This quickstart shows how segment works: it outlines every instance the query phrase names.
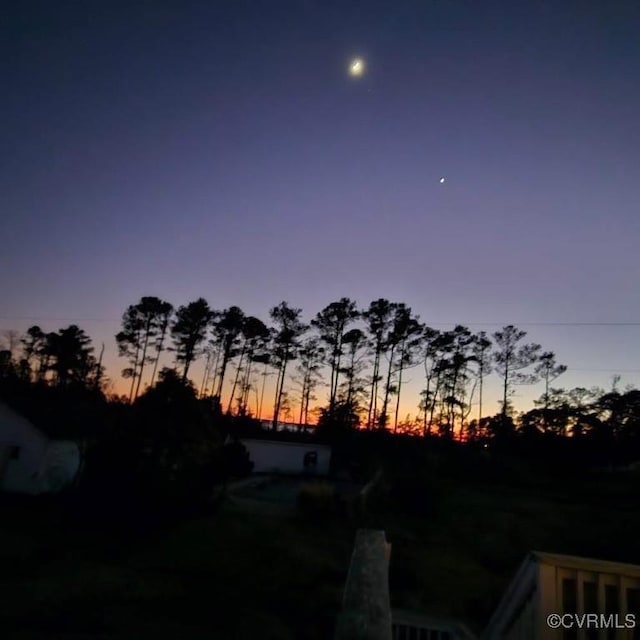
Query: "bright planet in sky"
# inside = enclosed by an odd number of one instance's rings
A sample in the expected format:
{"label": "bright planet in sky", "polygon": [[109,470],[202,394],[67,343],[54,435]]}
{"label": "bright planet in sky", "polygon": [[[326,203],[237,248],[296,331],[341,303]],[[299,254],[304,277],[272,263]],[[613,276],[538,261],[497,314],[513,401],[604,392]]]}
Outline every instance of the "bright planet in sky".
{"label": "bright planet in sky", "polygon": [[445,178],[443,177],[441,177],[439,181],[441,184],[445,183]]}
{"label": "bright planet in sky", "polygon": [[349,69],[349,74],[354,77],[359,77],[363,75],[365,68],[365,64],[363,59],[359,58],[355,58],[350,62]]}

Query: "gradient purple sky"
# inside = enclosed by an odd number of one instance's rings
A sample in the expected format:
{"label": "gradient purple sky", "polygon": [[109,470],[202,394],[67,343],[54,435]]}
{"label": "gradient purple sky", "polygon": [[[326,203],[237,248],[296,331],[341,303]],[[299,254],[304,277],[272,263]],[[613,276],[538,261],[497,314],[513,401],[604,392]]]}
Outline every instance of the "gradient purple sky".
{"label": "gradient purple sky", "polygon": [[[114,337],[124,309],[144,295],[157,295],[178,306],[203,295],[215,309],[234,304],[266,320],[269,308],[284,299],[304,309],[306,320],[334,299],[348,295],[364,306],[378,296],[406,302],[430,325],[447,329],[457,322],[490,332],[514,322],[570,367],[561,386],[609,386],[612,374],[622,372],[624,383],[640,384],[640,326],[543,326],[530,323],[640,323],[640,37],[640,6],[637,2],[424,0],[388,2],[340,0],[157,2],[12,2],[3,14],[0,203],[0,328],[21,330],[36,322],[48,331],[76,321],[99,343],[104,340],[111,378],[119,374]],[[350,78],[346,67],[355,54],[367,60],[366,76]],[[538,388],[519,390],[522,400],[541,394]]]}

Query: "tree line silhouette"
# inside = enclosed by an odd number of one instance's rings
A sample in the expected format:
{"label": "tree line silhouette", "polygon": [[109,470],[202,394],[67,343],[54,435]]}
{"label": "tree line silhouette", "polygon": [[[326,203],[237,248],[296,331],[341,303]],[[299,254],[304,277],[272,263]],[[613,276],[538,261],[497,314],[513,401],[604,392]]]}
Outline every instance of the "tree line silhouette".
{"label": "tree line silhouette", "polygon": [[[147,391],[158,383],[161,360],[172,354],[174,375],[186,386],[193,363],[201,358],[204,364],[202,377],[194,390],[198,397],[214,400],[227,415],[261,418],[265,409],[266,378],[276,375],[271,424],[275,430],[283,416],[308,426],[321,386],[327,389],[326,404],[317,409],[319,427],[359,428],[425,435],[438,435],[457,440],[487,440],[513,433],[604,437],[638,441],[640,430],[640,392],[634,389],[618,390],[616,381],[611,390],[577,388],[568,390],[551,386],[566,370],[552,351],[543,351],[541,345],[523,342],[527,333],[510,324],[490,335],[459,325],[448,331],[426,326],[407,304],[380,298],[362,309],[348,297],[330,303],[305,324],[301,310],[283,301],[269,311],[270,326],[236,306],[215,311],[203,297],[177,308],[158,297],[146,296],[126,309],[116,340],[119,355],[127,364],[121,374],[131,381],[126,400],[133,404],[140,395],[145,377]],[[29,382],[59,387],[74,386],[101,390],[106,379],[101,355],[96,359],[90,337],[75,324],[47,334],[37,326],[30,327],[14,348],[0,352],[0,372]],[[418,370],[423,381],[418,403],[419,417],[412,421],[400,419],[400,405],[409,370]],[[517,385],[543,383],[544,390],[532,409],[516,417],[511,398]],[[483,416],[483,395],[487,378],[492,375],[501,379],[501,410],[497,416]],[[291,407],[294,396],[300,411],[294,417]]]}

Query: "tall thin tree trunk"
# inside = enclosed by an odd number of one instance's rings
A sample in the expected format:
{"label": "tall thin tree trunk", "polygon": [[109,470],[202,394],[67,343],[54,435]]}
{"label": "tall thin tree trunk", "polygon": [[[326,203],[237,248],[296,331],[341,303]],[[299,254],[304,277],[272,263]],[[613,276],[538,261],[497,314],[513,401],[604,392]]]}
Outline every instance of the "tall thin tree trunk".
{"label": "tall thin tree trunk", "polygon": [[307,388],[304,405],[304,423],[305,427],[308,427],[308,419],[309,407],[311,391],[311,385],[310,383],[307,387]]}
{"label": "tall thin tree trunk", "polygon": [[545,374],[545,387],[544,402],[543,425],[546,432],[548,425],[548,417],[549,395],[549,376],[550,372],[548,367]]}
{"label": "tall thin tree trunk", "polygon": [[459,368],[456,366],[454,366],[454,373],[453,378],[450,389],[450,394],[447,420],[450,426],[452,436],[455,440],[455,409],[456,395],[458,383]]}
{"label": "tall thin tree trunk", "polygon": [[100,354],[97,365],[95,383],[95,388],[96,390],[100,389],[100,385],[102,374],[102,364],[105,347],[104,343],[102,343],[101,348]]}
{"label": "tall thin tree trunk", "polygon": [[398,432],[397,431],[399,414],[400,398],[402,379],[403,368],[401,363],[398,375],[398,382],[397,399],[395,411],[394,426],[394,433]]}
{"label": "tall thin tree trunk", "polygon": [[268,364],[265,362],[263,371],[262,376],[263,377],[262,384],[260,399],[259,403],[258,410],[259,419],[262,420],[262,414],[264,399],[265,389],[266,385],[267,371]]}
{"label": "tall thin tree trunk", "polygon": [[207,351],[207,355],[205,363],[204,371],[199,393],[199,397],[203,399],[206,386],[207,379],[209,374],[212,356],[211,351]]}
{"label": "tall thin tree trunk", "polygon": [[426,436],[431,431],[428,419],[429,411],[429,397],[431,376],[429,375],[427,378],[427,383],[426,387],[424,391],[425,395],[424,398],[424,406],[423,429],[423,436]]}
{"label": "tall thin tree trunk", "polygon": [[159,359],[162,352],[167,329],[168,325],[168,322],[164,322],[161,329],[161,335],[158,344],[156,352],[156,356],[150,384],[149,386],[152,387],[155,381]]}
{"label": "tall thin tree trunk", "polygon": [[253,352],[248,354],[244,377],[242,384],[241,403],[240,401],[239,412],[243,415],[247,413],[249,401],[249,397],[251,386],[251,382],[252,362]]}
{"label": "tall thin tree trunk", "polygon": [[354,388],[355,368],[355,350],[351,352],[351,357],[349,367],[348,379],[347,400],[347,406],[351,406]]}
{"label": "tall thin tree trunk", "polygon": [[193,362],[193,354],[185,354],[184,368],[182,376],[182,382],[186,382],[191,363]]}
{"label": "tall thin tree trunk", "polygon": [[367,422],[367,428],[371,429],[375,420],[375,414],[377,407],[377,381],[379,374],[379,369],[380,353],[377,348],[374,360],[373,377],[371,388],[371,394],[369,404]]}
{"label": "tall thin tree trunk", "polygon": [[507,406],[508,384],[508,359],[505,363],[505,369],[503,389],[503,398],[502,419],[503,425],[506,425],[507,413]]}
{"label": "tall thin tree trunk", "polygon": [[288,359],[287,354],[285,354],[279,373],[278,379],[276,385],[276,401],[274,406],[273,425],[273,430],[277,430],[278,420],[282,399],[286,368]]}
{"label": "tall thin tree trunk", "polygon": [[221,365],[216,394],[214,394],[218,396],[220,404],[222,400],[222,392],[224,380],[226,374],[226,370],[229,359],[228,354],[222,353],[222,363]]}
{"label": "tall thin tree trunk", "polygon": [[342,347],[342,343],[341,338],[338,342],[337,351],[337,356],[335,362],[335,378],[333,381],[333,386],[331,395],[332,401],[331,407],[334,410],[337,399],[337,394],[339,379]]}
{"label": "tall thin tree trunk", "polygon": [[400,368],[398,371],[398,397],[396,401],[396,414],[394,418],[393,425],[393,431],[395,434],[398,430],[398,416],[400,412],[400,391],[402,388],[402,371],[403,367],[402,362],[404,359],[404,353],[400,352]]}
{"label": "tall thin tree trunk", "polygon": [[254,389],[255,393],[255,407],[256,411],[255,414],[258,420],[261,420],[260,409],[260,396],[259,394],[257,384]]}
{"label": "tall thin tree trunk", "polygon": [[140,364],[140,368],[138,380],[135,393],[136,398],[138,397],[142,378],[145,363],[150,331],[151,329],[151,318],[148,318],[147,323],[145,327],[145,336]]}
{"label": "tall thin tree trunk", "polygon": [[441,385],[441,373],[442,372],[438,371],[434,393],[433,399],[431,403],[430,409],[429,428],[429,434],[431,434],[435,412],[435,410]]}
{"label": "tall thin tree trunk", "polygon": [[329,410],[332,415],[333,412],[335,399],[334,398],[334,383],[336,367],[336,356],[335,351],[332,354],[331,361],[330,384]]}
{"label": "tall thin tree trunk", "polygon": [[385,428],[386,430],[388,419],[387,413],[388,409],[388,401],[390,393],[390,388],[392,373],[393,363],[395,352],[395,345],[391,350],[389,361],[389,365],[387,374],[387,378],[385,388],[385,393],[382,412],[385,422]]}
{"label": "tall thin tree trunk", "polygon": [[207,390],[211,385],[211,395],[214,396],[215,395],[214,391],[216,387],[216,383],[218,379],[218,367],[220,359],[221,351],[219,348],[216,348],[215,357],[213,364],[210,370],[206,385]]}
{"label": "tall thin tree trunk", "polygon": [[234,397],[235,392],[242,368],[244,358],[245,350],[245,346],[243,345],[242,351],[241,351],[237,366],[235,378],[234,379],[227,409],[227,413],[230,413]]}
{"label": "tall thin tree trunk", "polygon": [[132,403],[133,399],[133,395],[135,387],[136,378],[138,366],[138,357],[140,349],[139,346],[139,339],[137,338],[136,350],[134,358],[134,364],[132,370],[133,374],[132,377],[132,381],[130,390],[129,403]]}
{"label": "tall thin tree trunk", "polygon": [[285,353],[284,358],[282,365],[282,370],[279,382],[279,388],[277,396],[277,401],[274,413],[274,422],[273,420],[274,429],[277,429],[278,420],[281,407],[284,387],[284,383],[286,374],[286,370],[289,359],[289,353],[288,349]]}
{"label": "tall thin tree trunk", "polygon": [[483,382],[484,374],[483,365],[481,364],[479,372],[479,404],[478,425],[478,429],[480,428],[480,424],[482,417],[482,412],[483,390]]}
{"label": "tall thin tree trunk", "polygon": [[300,407],[299,422],[298,420],[299,425],[303,425],[304,403],[305,398],[308,376],[308,372],[304,372],[303,379],[301,395]]}
{"label": "tall thin tree trunk", "polygon": [[546,412],[548,410],[549,402],[549,373],[548,370],[545,376],[545,393],[544,408]]}

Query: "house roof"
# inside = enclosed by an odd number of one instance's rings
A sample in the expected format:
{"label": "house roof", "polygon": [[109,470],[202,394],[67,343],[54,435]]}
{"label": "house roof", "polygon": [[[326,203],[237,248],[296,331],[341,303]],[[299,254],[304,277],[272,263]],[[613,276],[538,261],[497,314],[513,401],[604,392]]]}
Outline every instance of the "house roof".
{"label": "house roof", "polygon": [[309,432],[293,430],[274,430],[254,423],[249,425],[235,426],[229,429],[229,436],[232,438],[258,440],[267,440],[275,442],[303,443],[320,444],[330,444],[324,439],[319,437],[314,430]]}
{"label": "house roof", "polygon": [[284,446],[301,447],[307,449],[311,447],[320,448],[330,450],[331,448],[328,444],[310,440],[301,441],[281,440],[275,440],[263,438],[245,437],[239,438],[242,443],[255,442],[260,442],[265,444],[279,446],[277,445]]}

